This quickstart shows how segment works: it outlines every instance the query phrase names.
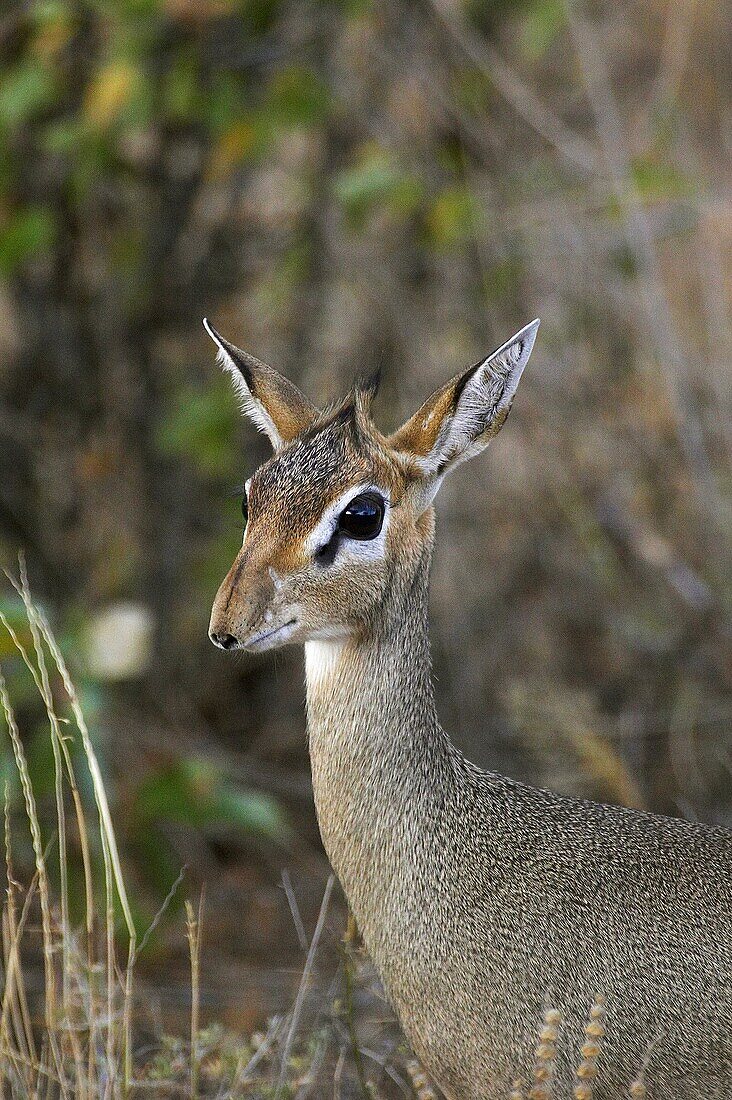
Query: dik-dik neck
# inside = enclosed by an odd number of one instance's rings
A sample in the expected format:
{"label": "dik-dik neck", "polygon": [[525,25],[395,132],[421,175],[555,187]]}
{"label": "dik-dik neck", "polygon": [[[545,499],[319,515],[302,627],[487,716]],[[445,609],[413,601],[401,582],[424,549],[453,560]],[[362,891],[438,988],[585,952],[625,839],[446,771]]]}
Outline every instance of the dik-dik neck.
{"label": "dik-dik neck", "polygon": [[413,874],[415,853],[427,854],[430,830],[441,815],[439,805],[455,787],[455,752],[437,721],[431,681],[427,612],[429,555],[426,551],[411,582],[395,586],[376,625],[362,638],[306,644],[308,726],[315,801],[323,841],[364,934],[378,934],[377,912],[383,918],[384,908],[402,906],[406,915],[411,899],[403,896],[420,877]]}

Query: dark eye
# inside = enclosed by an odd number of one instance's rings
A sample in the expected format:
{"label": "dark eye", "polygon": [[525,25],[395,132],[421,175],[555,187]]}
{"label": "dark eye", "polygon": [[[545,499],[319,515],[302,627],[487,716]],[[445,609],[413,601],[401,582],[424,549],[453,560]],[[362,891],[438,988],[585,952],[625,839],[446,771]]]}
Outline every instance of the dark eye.
{"label": "dark eye", "polygon": [[337,530],[353,539],[360,540],[370,540],[376,538],[382,529],[385,507],[383,499],[375,493],[365,493],[353,499],[343,511],[339,518]]}

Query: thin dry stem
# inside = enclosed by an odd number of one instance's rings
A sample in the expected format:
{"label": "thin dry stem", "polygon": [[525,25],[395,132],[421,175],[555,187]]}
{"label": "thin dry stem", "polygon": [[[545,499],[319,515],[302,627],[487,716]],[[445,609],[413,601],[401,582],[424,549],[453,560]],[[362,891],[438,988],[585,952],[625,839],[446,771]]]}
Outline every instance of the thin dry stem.
{"label": "thin dry stem", "polygon": [[[62,777],[58,756],[62,755],[71,792],[80,843],[85,887],[85,911],[87,970],[90,975],[93,969],[94,900],[92,864],[86,820],[68,743],[60,728],[61,722],[56,713],[42,645],[42,622],[31,597],[23,555],[19,557],[20,583],[7,570],[5,575],[23,601],[38,661],[38,669],[34,666],[23,643],[5,616],[0,612],[0,619],[32,676],[37,689],[43,700],[51,727],[51,738],[53,747],[60,851],[59,855],[62,901],[64,1005],[69,1019],[68,990],[69,960],[67,955],[68,899],[65,819],[61,787]],[[87,1066],[89,1094],[93,1093],[95,1077],[93,1051],[95,1047],[96,1014],[93,984],[90,980],[87,984],[87,1016],[92,1033],[89,1042],[89,1053]]]}
{"label": "thin dry stem", "polygon": [[[62,998],[66,1036],[70,1043],[74,1060],[80,1100],[86,1100],[86,1077],[82,1065],[82,1053],[75,1026],[70,987],[72,970],[70,956],[72,938],[69,915],[67,835],[64,795],[64,740],[55,708],[40,632],[34,615],[29,593],[24,563],[21,558],[21,594],[25,606],[36,657],[37,673],[34,678],[45,707],[49,722],[54,765],[54,785],[58,831],[61,917],[62,981]],[[12,637],[27,667],[33,672],[32,665],[18,639]],[[73,776],[71,762],[66,751],[66,766]],[[6,629],[10,630],[9,624],[5,622]]]}
{"label": "thin dry stem", "polygon": [[48,1039],[56,1070],[62,1083],[62,1091],[65,1097],[67,1092],[63,1077],[62,1062],[56,1035],[56,1019],[57,1015],[56,988],[53,954],[53,942],[49,886],[36,803],[24,750],[8,693],[4,675],[0,669],[0,701],[10,735],[17,768],[20,776],[30,830],[38,880],[41,909],[45,982],[45,1016]]}
{"label": "thin dry stem", "polygon": [[283,1050],[279,1077],[275,1094],[275,1100],[280,1100],[285,1085],[289,1062],[298,1025],[318,945],[323,929],[335,880],[335,876],[331,873],[326,884],[315,929],[301,979],[293,1010],[289,1029]]}
{"label": "thin dry stem", "polygon": [[[133,996],[133,975],[137,937],[122,870],[114,828],[101,772],[75,688],[60,650],[44,615],[33,605],[38,624],[62,679],[81,738],[92,780],[95,798],[100,819],[100,827],[105,868],[105,879],[108,953],[107,958],[108,983],[107,987],[108,1009],[112,1009],[114,974],[114,914],[113,885],[116,889],[123,913],[129,939],[124,1004],[124,1088],[128,1091],[132,1076],[132,1057],[131,1012]],[[110,1014],[107,1050],[110,1058],[109,1071],[111,1082],[114,1072],[111,1018]]]}
{"label": "thin dry stem", "polygon": [[189,946],[191,973],[191,1019],[190,1023],[191,1061],[191,1094],[192,1100],[196,1100],[198,1095],[199,1065],[200,998],[200,956],[203,892],[199,900],[198,914],[189,901],[185,902],[187,935]]}

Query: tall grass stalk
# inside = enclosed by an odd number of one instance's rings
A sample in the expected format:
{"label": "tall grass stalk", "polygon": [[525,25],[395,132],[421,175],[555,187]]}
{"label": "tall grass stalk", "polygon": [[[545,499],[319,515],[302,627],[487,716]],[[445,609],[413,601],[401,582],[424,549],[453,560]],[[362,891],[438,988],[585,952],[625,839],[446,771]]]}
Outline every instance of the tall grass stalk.
{"label": "tall grass stalk", "polygon": [[203,893],[201,895],[197,914],[189,900],[185,902],[187,933],[189,948],[191,972],[191,1007],[190,1030],[191,1060],[191,1094],[192,1100],[197,1100],[199,1080],[199,1042],[200,1020],[200,955]]}
{"label": "tall grass stalk", "polygon": [[[4,674],[0,670],[0,702],[10,736],[17,768],[20,778],[31,835],[37,875],[41,908],[45,981],[45,1020],[47,1037],[57,1073],[62,1076],[62,1063],[56,1035],[57,1008],[56,993],[56,979],[53,956],[54,951],[49,886],[36,802],[29,774],[27,761],[8,691]],[[68,1094],[62,1081],[63,1096]]]}
{"label": "tall grass stalk", "polygon": [[[60,893],[59,934],[55,934],[49,878],[36,802],[25,752],[4,676],[0,669],[0,706],[6,722],[21,783],[33,848],[43,937],[45,1042],[49,1051],[54,1078],[62,1096],[69,1096],[67,1053],[73,1065],[73,1095],[83,1099],[98,1095],[113,1097],[118,1090],[118,983],[116,961],[115,903],[118,899],[128,936],[128,960],[122,979],[122,1096],[128,1093],[132,1077],[132,1010],[137,939],[108,802],[99,765],[73,682],[46,618],[31,599],[24,565],[21,561],[20,580],[9,578],[24,605],[32,646],[32,654],[4,615],[0,618],[43,701],[50,728],[53,757]],[[8,892],[3,923],[6,961],[6,977],[0,1028],[1,1054],[11,1057],[15,1067],[46,1077],[43,1052],[36,1054],[27,1003],[20,978],[20,940],[25,919],[17,917],[17,888],[13,880],[9,823],[6,819],[6,862],[8,869]],[[47,654],[61,680],[81,742],[94,793],[104,871],[105,944],[105,1016],[101,1022],[95,999],[95,897],[89,833],[69,746],[54,699]],[[85,972],[82,976],[72,955],[76,948],[70,923],[66,807],[67,788],[71,795],[81,851],[85,897]],[[105,1064],[99,1068],[96,1051],[99,1027],[104,1027]],[[61,1015],[58,1009],[56,951],[61,950]],[[10,1019],[16,1044],[11,1056]],[[79,1036],[87,1029],[86,1052]]]}
{"label": "tall grass stalk", "polygon": [[275,1095],[275,1100],[280,1100],[285,1088],[290,1059],[304,1002],[305,996],[312,971],[318,946],[323,930],[336,877],[331,873],[325,888],[318,917],[303,971],[292,1013],[290,1025],[282,1054],[280,1072]]}
{"label": "tall grass stalk", "polygon": [[[124,1073],[124,1093],[129,1091],[132,1073],[132,1021],[133,977],[137,937],[124,879],[116,838],[103,779],[76,690],[56,641],[44,616],[30,601],[25,580],[23,591],[48,648],[52,655],[68,696],[76,725],[81,737],[85,755],[91,775],[99,818],[105,869],[105,891],[107,906],[108,976],[107,982],[108,1002],[110,1010],[114,980],[114,885],[124,918],[128,937],[128,955],[125,981],[123,1017]],[[114,1074],[114,1051],[110,1028],[108,1070],[111,1080]]]}
{"label": "tall grass stalk", "polygon": [[[61,724],[56,712],[40,635],[34,617],[23,566],[21,593],[24,600],[37,663],[34,667],[24,646],[6,619],[2,620],[32,677],[43,701],[49,721],[54,765],[54,787],[58,828],[58,859],[60,884],[62,975],[62,1000],[64,1011],[64,1025],[70,1041],[76,1066],[76,1079],[83,1083],[86,1079],[81,1066],[82,1054],[76,1031],[74,1013],[71,1003],[70,986],[71,965],[70,956],[72,940],[69,916],[68,866],[64,788],[64,762],[73,791],[76,787],[72,763],[61,730]],[[77,819],[80,823],[80,836],[83,828],[83,815],[76,790]],[[85,867],[85,881],[90,882],[90,868]],[[84,1100],[87,1094],[82,1084],[79,1095]],[[87,896],[87,912],[91,899],[92,907],[94,901]],[[83,850],[85,856],[88,861],[88,851]]]}
{"label": "tall grass stalk", "polygon": [[3,992],[2,1013],[0,1017],[0,1040],[3,1050],[7,1050],[14,1057],[8,1034],[8,1013],[12,1011],[15,1031],[20,1048],[19,1055],[27,1063],[36,1057],[34,1037],[23,983],[18,945],[29,903],[35,892],[35,878],[27,897],[18,925],[16,897],[19,886],[14,878],[10,821],[9,785],[6,780],[4,794],[4,828],[7,877],[7,903],[2,921],[3,958],[5,969],[5,988]]}

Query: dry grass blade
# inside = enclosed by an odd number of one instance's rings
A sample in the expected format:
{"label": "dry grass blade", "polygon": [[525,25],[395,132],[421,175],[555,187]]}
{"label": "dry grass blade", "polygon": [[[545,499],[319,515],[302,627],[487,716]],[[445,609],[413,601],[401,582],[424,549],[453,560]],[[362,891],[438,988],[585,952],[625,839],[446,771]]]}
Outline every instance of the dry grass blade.
{"label": "dry grass blade", "polygon": [[[132,1073],[131,1015],[134,961],[136,956],[136,933],[125,886],[113,824],[101,772],[75,688],[55,638],[45,617],[31,599],[24,563],[20,558],[20,583],[6,573],[10,582],[23,601],[39,664],[37,670],[17,635],[3,616],[3,622],[32,676],[46,708],[51,725],[56,773],[59,778],[60,761],[56,752],[62,753],[73,794],[81,841],[86,893],[87,954],[90,974],[93,927],[93,892],[87,831],[66,739],[62,736],[51,693],[43,649],[44,642],[61,677],[81,739],[92,782],[99,820],[101,844],[104,864],[106,941],[106,1082],[103,1095],[111,1097],[117,1076],[115,1031],[113,1025],[116,987],[114,905],[116,893],[121,905],[129,937],[127,966],[124,977],[123,1029],[124,1091],[128,1091]],[[56,788],[60,831],[65,835],[62,794]],[[88,983],[89,1019],[95,1021],[92,983]],[[87,1078],[91,1084],[95,1078],[91,1052]],[[62,939],[65,951],[70,938],[64,932]],[[68,973],[69,959],[64,955],[64,974]],[[62,870],[62,893],[66,873]],[[81,1080],[85,1076],[78,1067]]]}
{"label": "dry grass blade", "polygon": [[0,702],[10,735],[16,764],[20,777],[31,835],[38,880],[41,909],[45,981],[45,1018],[48,1040],[56,1071],[60,1079],[63,1095],[68,1095],[63,1076],[62,1061],[56,1034],[57,1005],[56,1000],[56,980],[53,955],[54,950],[49,885],[37,808],[26,759],[15,716],[8,693],[4,674],[0,670]]}
{"label": "dry grass blade", "polygon": [[285,868],[282,872],[282,881],[288,903],[299,943],[305,953],[308,949],[308,944],[301,915],[293,889],[291,877],[289,871]]}
{"label": "dry grass blade", "polygon": [[246,1083],[252,1076],[255,1070],[271,1051],[282,1029],[283,1019],[276,1016],[270,1023],[267,1033],[259,1044],[253,1055],[244,1067],[236,1073],[233,1085],[233,1093],[239,1085]]}
{"label": "dry grass blade", "polygon": [[152,936],[158,927],[163,917],[168,910],[186,874],[187,866],[184,866],[172,884],[163,902],[142,937],[137,947],[133,962],[135,963],[144,950]]}
{"label": "dry grass blade", "polygon": [[321,937],[335,880],[335,876],[331,873],[325,888],[316,924],[292,1013],[289,1030],[283,1049],[279,1076],[274,1100],[279,1100],[285,1087],[289,1063],[304,1001],[313,966],[318,944]]}
{"label": "dry grass blade", "polygon": [[354,1014],[354,969],[353,951],[358,935],[357,925],[353,913],[349,911],[346,931],[343,940],[343,961],[345,984],[345,1006],[347,1025],[350,1038],[353,1058],[360,1091],[364,1100],[369,1100],[369,1092],[367,1088],[362,1058],[357,1035]]}
{"label": "dry grass blade", "polygon": [[127,967],[125,972],[123,1045],[124,1049],[124,1089],[128,1092],[132,1077],[132,1048],[131,1017],[133,993],[133,973],[136,954],[136,932],[123,875],[116,838],[103,779],[76,690],[58,645],[45,617],[35,605],[31,605],[45,642],[50,651],[62,679],[82,742],[93,785],[95,800],[99,816],[105,871],[107,942],[107,1001],[110,1024],[108,1028],[108,1069],[110,1085],[114,1077],[114,1050],[112,1042],[111,1016],[113,1009],[114,971],[114,887],[121,906],[129,939]]}
{"label": "dry grass blade", "polygon": [[[68,1034],[74,1047],[75,1058],[80,1057],[73,1025],[68,984],[71,968],[68,953],[71,940],[68,913],[68,885],[65,813],[63,791],[63,775],[64,765],[71,792],[81,849],[85,891],[87,972],[92,973],[94,914],[94,905],[91,856],[86,821],[67,740],[60,729],[61,721],[56,712],[42,644],[39,617],[30,595],[24,561],[21,555],[20,562],[20,584],[9,573],[5,574],[23,601],[36,653],[37,667],[33,664],[25,647],[5,615],[0,612],[0,619],[33,679],[46,710],[51,730],[59,843],[59,862],[61,886],[62,943],[63,961],[63,999]],[[88,1019],[93,1029],[97,1018],[93,999],[93,984],[88,982],[86,988],[87,1001],[86,1008]],[[90,1054],[87,1069],[87,1080],[90,1096],[94,1086],[93,1059]],[[93,1034],[89,1044],[90,1053],[94,1045]]]}
{"label": "dry grass blade", "polygon": [[413,1059],[408,1062],[406,1067],[415,1092],[418,1100],[437,1100],[437,1094],[431,1084],[420,1064],[418,1060]]}
{"label": "dry grass blade", "polygon": [[585,1038],[580,1051],[582,1059],[576,1069],[575,1073],[577,1081],[573,1094],[576,1100],[592,1100],[593,1092],[593,1081],[598,1077],[598,1060],[601,1054],[605,1032],[606,1000],[604,996],[597,994],[590,1009],[589,1019],[585,1027]]}
{"label": "dry grass blade", "polygon": [[539,1033],[537,1046],[535,1050],[534,1083],[528,1094],[529,1100],[548,1100],[552,1093],[552,1086],[555,1070],[557,1053],[556,1044],[561,1023],[561,1014],[554,1008],[549,1008],[544,1013],[543,1024]]}
{"label": "dry grass blade", "polygon": [[199,1068],[200,996],[200,957],[203,892],[200,898],[197,914],[189,900],[185,902],[187,934],[189,946],[191,973],[191,1015],[190,1028],[191,1062],[190,1076],[191,1080],[191,1097],[196,1100],[198,1093]]}
{"label": "dry grass blade", "polygon": [[4,828],[7,883],[7,903],[3,918],[3,941],[5,972],[5,987],[3,993],[2,1015],[0,1019],[0,1042],[8,1046],[8,1011],[12,1012],[17,1043],[19,1047],[19,1054],[32,1062],[37,1059],[33,1031],[22,978],[20,956],[20,942],[28,906],[35,890],[36,878],[27,894],[19,922],[17,918],[16,894],[21,889],[14,877],[9,802],[9,785],[6,780],[4,794]]}
{"label": "dry grass blade", "polygon": [[[8,622],[3,617],[3,622],[23,660],[33,677],[45,708],[49,722],[54,765],[54,785],[57,820],[61,915],[62,991],[65,1033],[70,1043],[76,1068],[76,1079],[79,1083],[80,1100],[86,1100],[86,1075],[83,1070],[81,1049],[76,1032],[70,987],[72,968],[69,955],[72,940],[69,916],[68,868],[64,791],[64,767],[77,796],[75,802],[80,835],[85,836],[85,828],[72,763],[56,711],[39,628],[30,596],[24,562],[21,557],[20,567],[21,583],[19,591],[24,603],[33,643],[37,663],[35,669],[28,654]],[[88,892],[91,873],[90,866],[85,866],[85,878]],[[93,904],[87,891],[87,913]]]}

